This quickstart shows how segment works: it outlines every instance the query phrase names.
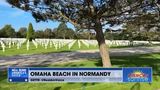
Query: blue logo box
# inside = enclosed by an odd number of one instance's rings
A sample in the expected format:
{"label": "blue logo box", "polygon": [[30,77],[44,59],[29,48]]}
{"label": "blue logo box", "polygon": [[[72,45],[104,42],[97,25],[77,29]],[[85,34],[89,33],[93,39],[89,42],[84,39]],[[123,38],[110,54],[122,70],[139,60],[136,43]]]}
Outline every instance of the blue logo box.
{"label": "blue logo box", "polygon": [[150,67],[144,67],[146,68],[142,67],[136,67],[134,68],[123,68],[123,82],[152,82],[152,68]]}
{"label": "blue logo box", "polygon": [[8,68],[8,82],[28,82],[28,68]]}

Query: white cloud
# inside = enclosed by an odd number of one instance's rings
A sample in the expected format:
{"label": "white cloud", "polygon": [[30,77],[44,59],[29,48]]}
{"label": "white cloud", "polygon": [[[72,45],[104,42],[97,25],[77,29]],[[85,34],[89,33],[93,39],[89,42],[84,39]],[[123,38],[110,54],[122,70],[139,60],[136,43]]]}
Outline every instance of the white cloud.
{"label": "white cloud", "polygon": [[11,8],[11,5],[6,2],[8,1],[4,0],[0,0],[0,13],[4,13],[9,15],[10,17],[15,18],[15,17],[19,17],[24,16],[22,17],[26,17],[28,16],[24,14],[28,14],[26,12],[17,8]]}
{"label": "white cloud", "polygon": [[19,9],[15,8],[11,8],[11,5],[6,2],[6,0],[0,0],[0,7],[2,7],[0,10],[0,12],[2,12],[10,15],[10,17],[17,17],[23,15],[25,12]]}
{"label": "white cloud", "polygon": [[0,0],[0,6],[11,6],[5,1],[7,0]]}
{"label": "white cloud", "polygon": [[11,17],[17,17],[22,15],[26,13],[25,12],[21,10],[15,10],[17,11],[11,12],[11,15],[10,13]]}

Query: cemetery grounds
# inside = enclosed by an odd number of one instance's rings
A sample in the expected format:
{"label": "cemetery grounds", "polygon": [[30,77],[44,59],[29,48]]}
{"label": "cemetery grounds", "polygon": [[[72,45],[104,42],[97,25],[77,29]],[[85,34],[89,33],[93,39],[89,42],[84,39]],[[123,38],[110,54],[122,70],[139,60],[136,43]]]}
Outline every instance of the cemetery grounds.
{"label": "cemetery grounds", "polygon": [[[1,69],[0,74],[0,90],[160,90],[160,47],[158,46],[160,42],[152,42],[152,47],[150,47],[150,43],[147,42],[149,41],[136,41],[132,42],[133,46],[130,46],[130,42],[126,40],[120,40],[112,41],[106,40],[106,42],[111,52],[111,60],[113,67],[152,67],[153,69],[153,82],[151,83],[8,83],[7,80],[7,75],[6,68],[10,66],[21,66],[44,67],[101,67],[101,60],[99,56],[98,51],[97,41],[95,40],[73,40],[53,39],[36,39],[30,42],[25,40],[26,39],[14,38],[1,38],[0,41],[0,65]],[[62,58],[57,61],[52,58],[53,57],[61,57],[60,55],[64,56],[67,58]],[[27,64],[26,65],[27,61],[25,62],[26,57],[28,58],[26,59],[30,59],[34,61]],[[41,59],[45,58],[45,56],[50,58],[51,62],[46,60],[42,61]],[[17,63],[16,59],[21,60],[17,65]],[[39,58],[35,58],[36,57],[43,56]],[[37,62],[42,62],[40,63],[35,63]]]}

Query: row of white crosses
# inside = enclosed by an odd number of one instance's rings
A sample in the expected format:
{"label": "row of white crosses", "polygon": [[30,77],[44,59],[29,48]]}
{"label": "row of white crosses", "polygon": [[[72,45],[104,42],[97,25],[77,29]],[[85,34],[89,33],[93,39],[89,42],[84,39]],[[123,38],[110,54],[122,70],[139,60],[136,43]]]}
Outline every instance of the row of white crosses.
{"label": "row of white crosses", "polygon": [[68,43],[68,49],[70,50],[75,43],[77,41],[75,40]]}
{"label": "row of white crosses", "polygon": [[40,45],[46,49],[48,48],[48,45],[51,49],[53,47],[57,50],[63,47],[72,41],[74,40],[70,40],[58,39],[36,39],[35,41],[31,41],[33,42],[35,46]]}
{"label": "row of white crosses", "polygon": [[[26,47],[27,51],[29,50],[31,45],[30,46],[31,42],[28,40],[26,41],[26,39],[14,38],[10,39],[12,38],[1,38],[1,43],[0,43],[3,50],[4,52],[6,47],[8,44],[8,48],[10,48],[16,45],[17,49],[21,49],[20,48],[25,41],[26,43]],[[63,47],[64,45],[65,44],[61,42],[65,42],[60,40],[54,39],[42,39],[38,40],[32,40],[33,45],[37,48],[38,48],[38,45],[42,45],[42,48],[43,46],[46,50],[50,44],[50,46],[51,48],[54,44],[54,46],[56,49],[56,50]]]}
{"label": "row of white crosses", "polygon": [[26,45],[27,51],[29,51],[30,47],[30,41],[28,39]]}
{"label": "row of white crosses", "polygon": [[[32,42],[36,49],[37,48],[40,46],[45,47],[43,48],[48,49],[48,47],[53,48],[55,48],[57,50],[64,47],[65,46],[67,46],[69,50],[72,48],[76,41],[78,42],[76,43],[78,43],[78,48],[81,48],[83,43],[86,47],[90,48],[88,47],[93,46],[95,46],[95,48],[98,44],[96,40],[81,40],[83,39],[77,40],[79,41],[71,39],[38,39],[32,40],[32,41],[31,43],[28,39],[27,42],[25,38],[0,38],[0,45],[2,49],[3,52],[7,51],[6,50],[6,48],[10,48],[15,47],[18,49],[20,49],[23,43],[26,42],[26,49],[29,50],[31,45],[30,45]],[[130,45],[130,41],[126,40],[115,40],[109,41],[111,40],[106,40],[107,45],[112,46],[126,46]],[[133,41],[133,44],[136,45],[144,44],[148,44],[148,41]],[[160,44],[160,42],[151,42],[155,44]]]}
{"label": "row of white crosses", "polygon": [[[106,40],[107,45],[112,46],[128,46],[132,43],[130,41],[126,40],[117,40],[109,41],[111,40]],[[133,41],[133,43],[132,41],[133,45],[146,45],[150,43],[147,41]],[[151,42],[155,44],[160,44],[160,42]]]}
{"label": "row of white crosses", "polygon": [[33,44],[37,49],[38,47],[38,43],[34,40],[32,40]]}
{"label": "row of white crosses", "polygon": [[54,45],[56,50],[61,48],[65,46],[67,43],[68,42],[63,39],[56,39],[58,40],[54,39],[53,38],[52,42]]}
{"label": "row of white crosses", "polygon": [[112,46],[127,46],[131,43],[127,40],[111,40],[113,41],[109,40],[104,41],[106,42],[109,47]]}
{"label": "row of white crosses", "polygon": [[81,46],[81,42],[82,41],[78,40],[78,47],[80,50]]}
{"label": "row of white crosses", "polygon": [[89,48],[89,42],[88,44],[87,40],[81,40],[81,41],[85,46]]}
{"label": "row of white crosses", "polygon": [[[5,52],[5,48],[11,48],[12,47],[16,45],[17,49],[21,49],[20,48],[25,41],[25,39],[17,38],[12,38],[14,39],[10,38],[0,38],[0,44],[2,48],[2,51]],[[9,47],[7,47],[7,46],[8,46]]]}
{"label": "row of white crosses", "polygon": [[[113,41],[109,40],[104,41],[106,42],[106,43],[109,47],[112,46],[128,46],[132,43],[130,41],[126,40],[111,40]],[[96,47],[98,44],[96,40],[79,40],[87,47],[89,47],[91,45]],[[150,43],[147,41],[133,41],[133,45],[144,45]],[[154,44],[160,44],[160,42],[151,42]]]}
{"label": "row of white crosses", "polygon": [[[46,49],[47,49],[49,45],[51,49],[51,47],[53,47],[57,50],[65,46],[65,45],[69,45],[68,46],[69,51],[75,43],[76,41],[76,40],[73,40],[69,39],[71,40],[65,39],[38,39],[34,41],[33,42],[36,47],[38,47],[38,44],[41,45]],[[115,40],[109,41],[111,40],[106,40],[107,45],[112,46],[126,46],[130,45],[130,41],[126,40]],[[82,46],[82,44],[80,43],[82,43],[87,47],[89,48],[91,45],[96,47],[98,44],[96,40],[78,40],[77,43],[78,41],[78,48],[81,48]],[[133,44],[135,45],[142,44],[146,44],[149,42],[145,41],[134,41]]]}
{"label": "row of white crosses", "polygon": [[2,51],[5,52],[5,43],[4,45],[3,41],[0,40],[1,48],[2,46]]}
{"label": "row of white crosses", "polygon": [[89,48],[91,46],[92,46],[96,47],[98,44],[97,40],[82,40],[83,44],[84,44]]}

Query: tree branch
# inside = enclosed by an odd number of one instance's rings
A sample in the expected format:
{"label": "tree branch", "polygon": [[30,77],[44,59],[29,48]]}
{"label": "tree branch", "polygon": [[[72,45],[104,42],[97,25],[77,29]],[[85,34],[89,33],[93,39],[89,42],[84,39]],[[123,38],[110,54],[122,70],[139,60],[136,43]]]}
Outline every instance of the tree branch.
{"label": "tree branch", "polygon": [[76,22],[72,20],[61,12],[60,11],[60,16],[61,16],[65,19],[67,20],[75,26],[80,27],[80,25]]}

